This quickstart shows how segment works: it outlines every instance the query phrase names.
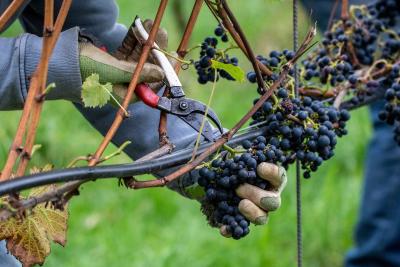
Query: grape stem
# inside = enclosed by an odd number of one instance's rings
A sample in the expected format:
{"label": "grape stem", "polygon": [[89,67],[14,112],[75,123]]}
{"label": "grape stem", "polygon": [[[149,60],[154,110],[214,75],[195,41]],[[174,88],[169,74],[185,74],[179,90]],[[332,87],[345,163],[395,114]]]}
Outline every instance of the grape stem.
{"label": "grape stem", "polygon": [[191,64],[192,62],[190,61],[181,59],[179,56],[176,56],[171,53],[168,52],[158,47],[153,46],[153,49],[157,50],[163,53],[168,57],[172,58],[179,62],[183,64]]}
{"label": "grape stem", "polygon": [[[291,61],[283,66],[278,78],[274,83],[261,97],[233,128],[224,134],[212,144],[212,145],[196,158],[176,171],[166,176],[159,179],[144,181],[136,181],[133,185],[133,189],[139,189],[164,186],[169,183],[194,169],[210,156],[223,146],[227,142],[231,139],[238,130],[261,108],[265,101],[269,99],[275,90],[280,87],[287,77],[288,73],[295,63],[308,48],[316,33],[315,27],[311,28],[302,44]],[[230,11],[226,6],[226,1],[224,6],[229,15]],[[237,23],[235,19],[233,19],[233,24]],[[244,34],[240,30],[239,33]]]}
{"label": "grape stem", "polygon": [[216,90],[217,76],[217,69],[214,69],[214,79],[212,88],[211,93],[209,97],[205,112],[205,113],[202,120],[199,132],[197,136],[196,142],[195,145],[192,156],[192,160],[194,160],[195,156],[196,156],[197,152],[200,142],[202,134],[205,124],[207,121],[207,117],[212,100],[214,96],[215,88]]}

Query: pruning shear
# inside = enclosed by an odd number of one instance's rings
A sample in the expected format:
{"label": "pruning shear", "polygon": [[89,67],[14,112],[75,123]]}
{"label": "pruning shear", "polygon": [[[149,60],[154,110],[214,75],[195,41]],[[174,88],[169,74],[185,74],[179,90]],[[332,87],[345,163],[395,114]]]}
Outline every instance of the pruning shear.
{"label": "pruning shear", "polygon": [[[194,129],[200,133],[202,121],[205,115],[215,124],[220,132],[223,133],[223,128],[215,112],[199,101],[187,98],[185,96],[182,85],[172,65],[167,58],[161,51],[152,48],[152,54],[156,59],[158,63],[165,72],[166,80],[165,82],[170,91],[170,98],[166,97],[161,97],[154,93],[148,85],[144,83],[138,84],[135,90],[136,95],[147,105],[165,112],[178,116]],[[140,34],[137,38],[140,42],[139,37],[145,42],[149,36],[142,24],[141,20],[137,17],[135,20],[134,25]],[[201,134],[209,141],[214,141],[212,128],[209,122],[206,120]],[[155,42],[153,47],[158,48],[158,46]]]}

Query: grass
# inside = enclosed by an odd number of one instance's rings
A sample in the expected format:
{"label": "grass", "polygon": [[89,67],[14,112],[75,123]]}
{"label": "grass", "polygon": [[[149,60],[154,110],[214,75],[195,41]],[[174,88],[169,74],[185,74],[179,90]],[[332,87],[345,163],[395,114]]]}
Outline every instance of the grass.
{"label": "grass", "polygon": [[[296,246],[295,176],[291,168],[288,187],[283,194],[283,207],[272,215],[267,226],[251,228],[251,234],[243,240],[236,241],[220,237],[217,230],[209,227],[199,210],[199,204],[185,199],[177,194],[166,189],[153,189],[132,192],[116,186],[117,181],[103,181],[85,185],[79,197],[74,198],[70,206],[70,224],[68,232],[68,245],[64,248],[54,245],[45,266],[95,266],[99,267],[114,266],[271,266],[278,267],[295,266]],[[365,149],[371,132],[367,109],[363,109],[354,113],[349,128],[349,135],[340,140],[334,158],[323,166],[310,180],[303,180],[304,234],[304,259],[307,266],[341,266],[344,254],[352,245],[352,230],[356,217],[362,180]],[[36,142],[44,146],[32,161],[35,166],[51,162],[57,167],[65,166],[74,157],[94,151],[101,138],[100,134],[90,127],[70,103],[59,101],[46,103]],[[231,1],[234,9],[257,53],[265,54],[272,49],[291,47],[291,1],[277,1],[251,0],[245,4],[240,1]],[[247,83],[241,84],[222,82],[217,85],[216,93],[212,106],[226,127],[232,126],[248,109],[256,95],[254,88]],[[121,9],[120,22],[129,25],[136,14],[144,18],[154,16],[157,0],[137,1],[133,6],[129,0],[118,0]],[[4,163],[7,151],[14,135],[20,112],[0,112],[0,166]],[[183,74],[182,80],[190,96],[205,101],[210,93],[211,86],[197,86],[192,70]],[[203,10],[193,38],[193,44],[199,43],[204,37],[212,32],[215,25],[209,13]],[[170,50],[178,45],[179,29],[174,22],[173,15],[169,7],[163,24],[170,32]],[[14,37],[20,30],[15,24],[5,35]],[[301,17],[302,33],[306,30],[308,22],[306,18]],[[184,8],[189,15],[191,1],[184,1]],[[111,162],[127,162],[128,158],[123,156]],[[246,62],[244,68],[250,67]],[[109,152],[116,148],[110,147]]]}

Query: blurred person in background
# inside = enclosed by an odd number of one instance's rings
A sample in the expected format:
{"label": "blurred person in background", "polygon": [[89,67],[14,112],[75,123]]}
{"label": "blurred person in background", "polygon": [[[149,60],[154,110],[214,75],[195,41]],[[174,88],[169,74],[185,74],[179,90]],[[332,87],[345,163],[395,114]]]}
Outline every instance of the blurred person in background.
{"label": "blurred person in background", "polygon": [[[354,238],[354,248],[347,254],[344,265],[348,267],[396,267],[400,266],[400,212],[399,208],[400,198],[400,164],[398,163],[400,159],[400,148],[394,140],[392,132],[392,127],[378,119],[378,112],[383,109],[383,101],[379,101],[370,105],[371,118],[373,125],[373,136],[368,147],[365,164],[365,176],[358,221],[355,229]],[[326,1],[310,0],[301,0],[307,12],[312,10],[313,18],[317,20],[317,24],[322,32],[328,28],[328,22],[335,0]],[[374,1],[350,0],[348,4],[367,4]],[[340,203],[337,205],[346,205],[346,203]]]}

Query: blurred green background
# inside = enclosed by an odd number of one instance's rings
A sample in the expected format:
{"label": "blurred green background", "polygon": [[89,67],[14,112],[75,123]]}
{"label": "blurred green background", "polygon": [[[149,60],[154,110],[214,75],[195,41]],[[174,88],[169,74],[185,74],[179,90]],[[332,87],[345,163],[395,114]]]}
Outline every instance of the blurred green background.
{"label": "blurred green background", "polygon": [[[200,211],[198,203],[185,199],[173,192],[163,188],[135,191],[130,191],[117,186],[117,180],[101,181],[84,185],[80,196],[73,199],[70,206],[70,224],[68,232],[68,242],[65,248],[53,245],[51,253],[44,266],[96,266],[100,267],[113,266],[270,266],[278,267],[295,266],[296,251],[295,175],[291,168],[288,188],[283,194],[283,207],[271,215],[268,226],[252,227],[250,236],[238,241],[221,237],[216,229],[210,228]],[[349,128],[350,134],[339,141],[335,157],[308,180],[303,180],[304,234],[304,260],[306,266],[341,266],[344,255],[352,245],[352,231],[356,218],[362,181],[365,150],[371,132],[367,108],[354,112]],[[59,168],[64,166],[74,158],[94,151],[102,138],[83,118],[69,102],[46,102],[36,142],[44,146],[35,156],[32,164],[40,166],[50,162]],[[248,36],[257,54],[266,54],[272,49],[290,48],[292,43],[291,16],[291,0],[276,1],[253,0],[249,1],[232,1],[232,7]],[[239,84],[228,82],[219,82],[212,106],[226,127],[230,127],[248,110],[256,96],[255,88],[247,83]],[[144,18],[153,18],[158,4],[155,0],[138,1],[118,0],[120,7],[120,22],[129,25],[137,14]],[[20,112],[0,112],[0,165],[3,165],[18,123]],[[203,86],[197,85],[193,69],[183,73],[182,79],[188,93],[192,97],[206,101],[211,91],[211,85]],[[192,39],[192,45],[200,43],[204,37],[212,33],[216,24],[207,9],[203,9]],[[177,24],[172,8],[169,7],[162,25],[170,32],[170,51],[177,47],[182,28]],[[189,15],[193,1],[180,1],[185,15]],[[19,25],[13,25],[4,36],[14,36],[21,32]],[[303,34],[311,22],[303,14],[300,25]],[[130,162],[126,156],[121,156],[108,163]],[[249,69],[249,64],[241,57],[242,68]],[[115,147],[110,146],[107,153],[114,151]],[[198,57],[195,51],[193,58]]]}

